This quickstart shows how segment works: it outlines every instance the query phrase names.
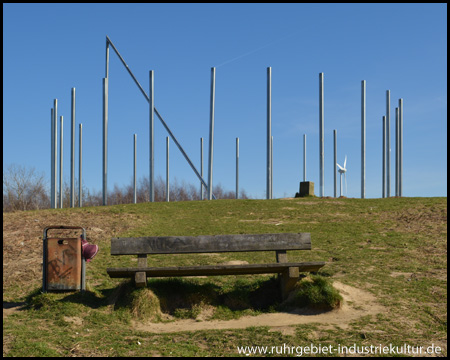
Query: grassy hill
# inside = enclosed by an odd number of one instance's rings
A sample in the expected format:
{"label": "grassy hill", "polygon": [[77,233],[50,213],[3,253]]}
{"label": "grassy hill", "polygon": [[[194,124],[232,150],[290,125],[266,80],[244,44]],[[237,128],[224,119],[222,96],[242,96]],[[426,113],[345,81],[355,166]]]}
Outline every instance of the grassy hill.
{"label": "grassy hill", "polygon": [[[275,346],[280,345],[303,346],[312,344],[376,346],[381,345],[441,346],[447,353],[447,198],[334,199],[330,198],[301,198],[269,200],[228,200],[155,203],[3,213],[3,356],[237,356],[237,346],[256,345]],[[109,253],[111,236],[143,236],[257,233],[279,233],[283,232],[311,232],[313,251],[290,251],[287,256],[293,261],[327,261],[326,265],[319,273],[324,277],[371,293],[386,310],[380,314],[361,317],[344,328],[319,324],[293,325],[293,331],[287,334],[265,327],[230,330],[211,330],[158,334],[138,330],[132,325],[146,313],[142,304],[138,305],[139,315],[131,304],[142,298],[143,291],[165,295],[164,299],[173,299],[171,304],[159,302],[164,315],[158,321],[170,321],[176,318],[196,318],[199,308],[206,303],[204,294],[211,293],[222,300],[220,307],[212,303],[211,318],[228,319],[279,311],[276,306],[257,306],[251,301],[236,301],[243,298],[264,298],[264,288],[270,288],[273,278],[269,275],[212,277],[196,279],[153,279],[148,282],[150,290],[137,291],[120,279],[110,279],[106,273],[107,267],[136,265],[136,256],[111,257]],[[40,294],[42,283],[42,231],[48,225],[79,225],[86,228],[88,240],[99,245],[101,251],[87,267],[86,278],[88,291],[83,295],[79,293]],[[274,262],[275,254],[269,252],[204,255],[157,255],[148,257],[149,266],[212,264],[233,261]],[[192,299],[189,303],[176,303],[176,299]]]}

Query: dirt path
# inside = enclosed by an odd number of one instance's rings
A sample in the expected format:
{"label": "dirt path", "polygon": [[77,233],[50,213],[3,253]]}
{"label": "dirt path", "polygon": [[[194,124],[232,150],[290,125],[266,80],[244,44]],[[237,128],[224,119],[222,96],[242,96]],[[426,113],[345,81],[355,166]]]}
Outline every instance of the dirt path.
{"label": "dirt path", "polygon": [[368,292],[334,281],[333,286],[338,289],[344,300],[341,309],[323,313],[315,313],[300,311],[289,313],[273,313],[256,316],[246,316],[236,320],[230,320],[224,321],[220,320],[204,321],[199,321],[191,319],[187,320],[180,320],[168,323],[145,323],[134,321],[133,328],[137,330],[155,333],[165,333],[217,329],[236,329],[261,326],[270,326],[272,331],[281,331],[282,333],[289,334],[295,332],[294,328],[289,326],[310,323],[318,323],[326,325],[336,325],[344,329],[348,327],[350,322],[362,316],[380,313],[385,311],[384,307],[378,304],[375,297]]}

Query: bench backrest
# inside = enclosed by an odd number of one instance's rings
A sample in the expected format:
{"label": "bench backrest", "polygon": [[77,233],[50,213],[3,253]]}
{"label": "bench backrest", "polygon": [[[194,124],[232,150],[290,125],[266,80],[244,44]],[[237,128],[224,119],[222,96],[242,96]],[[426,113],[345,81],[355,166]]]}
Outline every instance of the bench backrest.
{"label": "bench backrest", "polygon": [[111,255],[126,255],[159,254],[196,253],[237,252],[264,251],[297,250],[311,250],[311,240],[310,233],[280,233],[276,234],[253,234],[219,235],[183,236],[151,237],[127,238],[111,238]]}

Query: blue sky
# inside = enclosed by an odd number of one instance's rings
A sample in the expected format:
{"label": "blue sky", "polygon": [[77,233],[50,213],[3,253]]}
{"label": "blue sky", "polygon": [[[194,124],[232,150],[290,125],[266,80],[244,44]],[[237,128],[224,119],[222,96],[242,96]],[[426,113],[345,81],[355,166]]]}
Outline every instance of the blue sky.
{"label": "blue sky", "polygon": [[[50,111],[54,99],[58,99],[58,115],[64,116],[64,140],[63,171],[65,181],[70,182],[70,116],[71,88],[76,87],[76,178],[78,174],[78,124],[83,123],[83,185],[92,190],[102,190],[102,79],[105,75],[105,46],[107,34],[148,94],[149,70],[155,71],[155,106],[196,166],[200,168],[200,137],[204,138],[204,177],[206,181],[209,126],[211,67],[216,67],[215,129],[213,182],[229,190],[235,190],[235,138],[240,137],[240,188],[255,198],[266,198],[266,68],[272,67],[272,134],[274,138],[273,161],[273,198],[294,196],[303,178],[303,134],[307,134],[307,180],[315,182],[316,196],[319,192],[319,73],[324,72],[325,126],[325,196],[333,196],[333,130],[337,129],[338,163],[342,164],[347,154],[348,197],[361,197],[361,79],[367,82],[366,198],[381,198],[382,170],[382,117],[386,111],[386,89],[391,91],[391,194],[395,193],[394,172],[394,138],[395,110],[399,98],[404,98],[403,171],[403,196],[447,196],[447,4],[3,4],[3,168],[14,162],[44,172],[50,184]],[[116,55],[111,49],[109,78],[108,187],[129,185],[132,181],[133,134],[137,134],[137,178],[149,174],[149,121],[148,104]],[[170,145],[170,167],[171,181],[199,184],[198,179],[172,141]],[[155,173],[165,179],[165,129],[155,117]]]}

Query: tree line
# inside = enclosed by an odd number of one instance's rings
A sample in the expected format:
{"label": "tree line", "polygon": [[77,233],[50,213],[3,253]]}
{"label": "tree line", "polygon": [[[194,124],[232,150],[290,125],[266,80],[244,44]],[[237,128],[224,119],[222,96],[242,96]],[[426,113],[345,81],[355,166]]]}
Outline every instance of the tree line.
{"label": "tree line", "polygon": [[[29,168],[11,163],[3,174],[3,212],[45,209],[50,208],[50,187],[44,173],[38,173],[33,166]],[[180,182],[176,179],[170,183],[169,196],[169,201],[179,201],[200,200],[200,185],[195,186],[184,181]],[[108,191],[108,205],[127,204],[134,202],[134,188],[132,184],[122,187],[115,184],[112,191]],[[82,186],[82,206],[99,206],[103,204],[102,190],[94,191]],[[144,176],[136,184],[137,203],[149,202],[149,178]],[[156,202],[166,201],[166,183],[160,176],[155,179],[154,188]],[[235,191],[227,191],[219,184],[212,187],[216,199],[235,199]],[[70,185],[65,181],[63,185],[63,208],[70,207]],[[79,207],[78,180],[75,178],[75,207]],[[244,189],[239,192],[239,199],[247,199],[248,197]],[[204,188],[204,200],[208,194]],[[58,185],[56,193],[60,191]],[[59,198],[56,205],[59,207]]]}

